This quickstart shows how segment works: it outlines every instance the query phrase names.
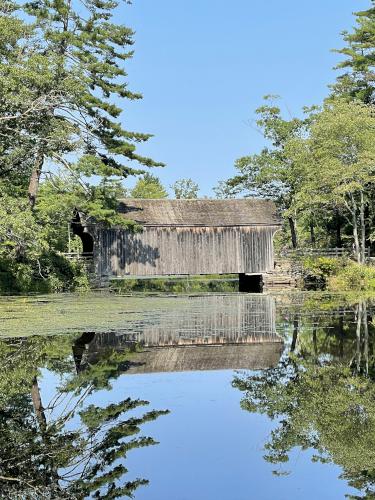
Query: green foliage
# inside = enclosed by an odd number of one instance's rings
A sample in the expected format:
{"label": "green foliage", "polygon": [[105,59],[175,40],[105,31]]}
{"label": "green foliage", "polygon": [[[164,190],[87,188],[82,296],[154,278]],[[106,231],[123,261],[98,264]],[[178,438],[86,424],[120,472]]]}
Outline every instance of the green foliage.
{"label": "green foliage", "polygon": [[[320,367],[304,364],[298,369],[293,367],[292,361],[287,365],[281,365],[277,371],[249,379],[243,383],[236,383],[237,387],[246,391],[246,397],[241,404],[245,410],[265,413],[272,418],[283,417],[283,424],[272,432],[270,441],[266,446],[266,460],[274,464],[288,462],[288,453],[296,446],[306,450],[309,446],[318,452],[314,459],[324,462],[332,461],[344,468],[344,477],[355,483],[362,481],[371,485],[375,472],[375,465],[372,453],[373,433],[375,415],[373,402],[374,396],[374,387],[371,381],[353,376],[349,368],[326,366]],[[283,375],[288,379],[284,385],[278,381]]]}
{"label": "green foliage", "polygon": [[22,262],[27,257],[32,260],[38,258],[43,251],[47,249],[47,246],[40,234],[40,229],[34,218],[28,205],[27,200],[14,198],[5,193],[0,193],[0,259],[6,259]]}
{"label": "green foliage", "polygon": [[355,290],[362,291],[370,291],[375,289],[375,266],[359,264],[347,258],[313,257],[308,257],[301,260],[303,268],[304,279],[307,286],[312,285],[316,287],[326,289],[334,292]]}
{"label": "green foliage", "polygon": [[[141,95],[130,91],[127,86],[124,62],[132,57],[133,34],[132,29],[112,21],[119,1],[101,2],[89,0],[83,5],[78,1],[63,0],[58,2],[41,1],[25,2],[22,7],[31,22],[27,26],[34,42],[30,56],[37,59],[45,70],[38,72],[34,71],[36,82],[26,85],[34,91],[29,100],[24,100],[25,110],[20,109],[14,119],[8,119],[9,124],[23,125],[26,133],[30,133],[30,126],[37,137],[34,148],[29,152],[31,157],[42,155],[42,161],[49,158],[65,169],[87,177],[98,175],[102,177],[118,176],[122,178],[137,172],[124,162],[131,160],[147,166],[161,165],[137,154],[135,145],[148,139],[150,135],[124,130],[118,121],[122,109],[113,102],[115,98],[131,100],[140,99]],[[80,156],[73,166],[66,155],[74,152]],[[9,21],[9,15],[5,14],[3,22]],[[39,103],[43,103],[41,110]]]}
{"label": "green foliage", "polygon": [[187,179],[182,179],[178,180],[170,186],[174,193],[176,199],[195,199],[198,197],[199,185],[190,178],[185,178]]}
{"label": "green foliage", "polygon": [[314,280],[319,286],[325,287],[329,278],[338,274],[339,271],[345,267],[348,263],[347,259],[334,258],[330,257],[307,257],[302,260],[302,263],[305,281],[309,281]]}
{"label": "green foliage", "polygon": [[219,181],[217,185],[213,188],[213,192],[215,193],[215,197],[218,199],[231,199],[235,198],[236,194],[231,186],[225,181]]}
{"label": "green foliage", "polygon": [[[282,116],[281,109],[269,102],[272,96],[267,98],[266,104],[257,110],[259,126],[264,136],[272,144],[259,153],[240,158],[235,166],[239,173],[220,187],[219,196],[239,195],[262,197],[274,200],[288,225],[291,233],[292,246],[316,244],[318,238],[321,245],[327,245],[335,237],[337,246],[342,244],[342,227],[348,233],[347,239],[353,241],[358,261],[364,262],[364,248],[371,235],[370,226],[374,215],[372,195],[375,178],[375,143],[373,139],[375,131],[375,117],[372,107],[358,101],[348,102],[342,99],[328,100],[321,109],[316,108],[306,109],[304,118],[285,120]],[[327,230],[333,232],[333,238],[327,238]]]}
{"label": "green foliage", "polygon": [[369,202],[375,181],[375,143],[373,139],[375,131],[375,117],[371,107],[358,101],[352,103],[337,99],[332,102],[327,102],[320,113],[315,116],[307,138],[295,138],[288,142],[286,148],[294,163],[305,169],[300,188],[295,201],[296,210],[303,212],[327,212],[333,214],[342,214],[351,230],[357,261],[364,263],[364,252],[369,233],[364,213],[372,208]]}
{"label": "green foliage", "polygon": [[36,214],[32,212],[28,203],[24,198],[17,198],[1,193],[0,200],[0,293],[51,292],[88,288],[88,282],[86,270],[81,263],[67,260],[57,252],[66,249],[67,233],[67,207],[60,207],[60,211],[64,213],[58,221],[61,225],[54,224],[46,216],[53,208],[48,205],[48,211],[43,212],[43,208]]}
{"label": "green foliage", "polygon": [[16,3],[9,0],[0,4],[0,219],[0,284],[2,292],[57,291],[88,287],[87,273],[81,266],[64,260],[59,254],[68,250],[68,226],[74,210],[78,209],[106,226],[126,226],[134,230],[140,229],[133,221],[127,221],[117,213],[118,198],[124,197],[123,179],[131,175],[143,173],[139,168],[163,165],[136,153],[136,145],[147,140],[151,135],[125,130],[119,122],[122,101],[139,99],[142,95],[129,91],[126,79],[125,62],[132,57],[133,34],[131,29],[114,21],[115,12],[120,2],[89,0],[83,3],[78,0],[63,0],[56,2],[45,0]]}
{"label": "green foliage", "polygon": [[227,186],[232,189],[233,194],[243,192],[247,195],[252,195],[274,199],[280,208],[288,209],[291,205],[302,174],[301,166],[293,163],[288,156],[285,147],[286,143],[293,138],[304,136],[309,119],[303,120],[295,118],[286,121],[282,116],[281,109],[274,104],[275,96],[266,96],[264,105],[256,110],[258,118],[256,123],[265,138],[271,143],[271,147],[266,147],[258,154],[243,157],[237,160],[235,166],[239,172],[237,176],[227,181]]}
{"label": "green foliage", "polygon": [[335,51],[346,58],[337,65],[337,69],[342,69],[345,71],[337,78],[337,82],[332,87],[334,96],[338,95],[347,99],[358,99],[366,103],[374,103],[375,91],[374,86],[375,54],[375,1],[371,0],[371,7],[364,11],[356,12],[356,25],[351,33],[344,31],[343,36],[346,46],[342,49]]}
{"label": "green foliage", "polygon": [[104,178],[96,186],[86,186],[86,191],[79,187],[75,178],[58,176],[52,180],[48,180],[42,184],[34,211],[38,224],[44,228],[44,237],[52,244],[54,249],[65,252],[67,251],[68,237],[68,232],[67,228],[70,224],[75,210],[78,209],[89,217],[93,217],[95,221],[109,227],[114,226],[127,227],[134,230],[138,230],[138,225],[133,221],[126,220],[118,214],[118,199],[124,197],[125,191],[119,181]]}
{"label": "green foliage", "polygon": [[[276,96],[266,96],[264,105],[256,110],[258,118],[256,123],[264,137],[270,143],[270,147],[264,147],[260,153],[247,156],[238,159],[234,165],[239,174],[226,181],[225,185],[221,183],[216,190],[217,196],[226,198],[240,194],[270,199],[274,201],[285,219],[293,226],[293,233],[296,233],[295,222],[296,217],[295,208],[295,200],[304,176],[305,167],[292,159],[286,146],[289,141],[305,136],[312,118],[309,114],[303,119],[292,118],[286,121],[282,116],[281,108],[275,105]],[[297,246],[297,235],[292,233],[293,246]]]}
{"label": "green foliage", "polygon": [[363,265],[352,262],[350,264],[342,268],[336,275],[331,277],[328,281],[328,288],[333,291],[348,290],[360,290],[364,291],[369,290],[375,290],[375,267]]}
{"label": "green foliage", "polygon": [[310,137],[306,140],[293,140],[288,143],[288,150],[291,156],[296,163],[307,167],[304,177],[303,189],[299,192],[299,202],[311,205],[345,208],[350,212],[353,208],[352,197],[356,197],[361,190],[368,189],[375,180],[374,160],[375,156],[374,134],[375,130],[375,119],[372,108],[359,102],[348,103],[336,100],[333,104],[326,104],[321,113],[317,115],[311,128]]}
{"label": "green foliage", "polygon": [[132,198],[155,199],[160,199],[167,198],[168,194],[166,190],[162,184],[159,178],[148,173],[139,178],[136,184],[130,193]]}

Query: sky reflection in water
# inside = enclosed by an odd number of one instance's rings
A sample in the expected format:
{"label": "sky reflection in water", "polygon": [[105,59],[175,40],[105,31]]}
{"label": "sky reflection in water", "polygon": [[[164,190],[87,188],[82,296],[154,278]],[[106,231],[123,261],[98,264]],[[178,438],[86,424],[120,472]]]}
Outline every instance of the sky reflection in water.
{"label": "sky reflection in water", "polygon": [[[17,481],[1,481],[2,490],[14,497],[15,493],[37,491],[35,498],[41,498],[45,491],[56,491],[56,498],[81,498],[99,491],[103,498],[115,497],[124,498],[132,492],[139,499],[278,499],[301,498],[340,499],[349,494],[361,496],[371,491],[375,459],[363,452],[366,442],[371,453],[374,427],[372,376],[373,344],[372,305],[343,299],[294,294],[291,298],[242,295],[195,297],[181,300],[181,310],[175,307],[154,314],[152,321],[138,321],[118,333],[91,333],[1,341],[0,361],[6,373],[0,386],[2,446],[0,475],[9,477],[13,466],[23,457],[25,463],[17,467]],[[336,388],[330,395],[336,406],[321,405],[316,413],[308,406],[321,400],[324,383]],[[333,442],[320,426],[329,423],[331,418],[338,424],[332,427]],[[348,433],[349,449],[342,444],[341,426]],[[64,403],[51,409],[49,403],[57,394]],[[319,448],[327,463],[312,461]],[[301,411],[288,411],[296,402]],[[60,480],[69,471],[69,482]],[[272,463],[262,458],[271,454]],[[332,457],[341,467],[329,462]],[[364,480],[364,465],[369,472]]]}

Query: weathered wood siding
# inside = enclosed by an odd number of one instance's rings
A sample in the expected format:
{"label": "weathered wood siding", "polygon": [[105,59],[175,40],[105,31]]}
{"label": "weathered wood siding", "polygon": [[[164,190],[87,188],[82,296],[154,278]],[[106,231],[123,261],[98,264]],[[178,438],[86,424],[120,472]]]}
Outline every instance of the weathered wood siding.
{"label": "weathered wood siding", "polygon": [[243,273],[262,273],[272,270],[274,265],[273,246],[273,236],[278,227],[274,226],[200,227],[158,227],[148,226],[140,233],[133,234],[127,231],[119,229],[99,230],[96,255],[99,274],[113,276],[136,275],[136,276],[182,274]]}

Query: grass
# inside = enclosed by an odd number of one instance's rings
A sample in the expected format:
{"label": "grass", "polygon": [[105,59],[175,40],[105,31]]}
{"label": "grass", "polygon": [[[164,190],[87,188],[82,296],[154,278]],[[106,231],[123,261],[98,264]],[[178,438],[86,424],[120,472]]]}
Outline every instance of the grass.
{"label": "grass", "polygon": [[163,278],[153,278],[145,279],[127,278],[111,281],[111,289],[119,293],[130,292],[158,292],[181,293],[192,293],[215,292],[227,293],[228,292],[239,292],[238,275],[208,275],[204,276],[171,277]]}

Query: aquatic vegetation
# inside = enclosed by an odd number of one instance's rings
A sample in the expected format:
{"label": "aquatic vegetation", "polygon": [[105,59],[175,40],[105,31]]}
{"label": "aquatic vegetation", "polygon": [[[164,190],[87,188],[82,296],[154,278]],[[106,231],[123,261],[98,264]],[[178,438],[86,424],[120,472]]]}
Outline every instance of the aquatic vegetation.
{"label": "aquatic vegetation", "polygon": [[[132,321],[146,319],[159,311],[172,309],[179,306],[177,301],[170,297],[155,296],[151,297],[140,296],[128,297],[101,292],[97,293],[67,294],[58,294],[43,296],[11,297],[0,297],[0,336],[26,336],[39,332],[43,335],[87,331],[120,331],[125,328],[129,328]],[[181,297],[179,304],[185,299]]]}

